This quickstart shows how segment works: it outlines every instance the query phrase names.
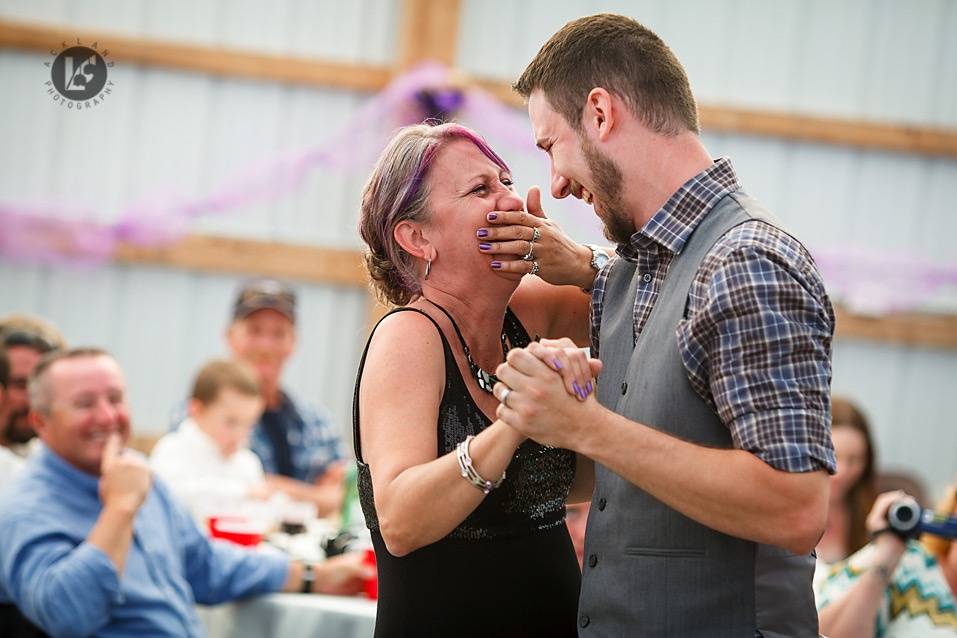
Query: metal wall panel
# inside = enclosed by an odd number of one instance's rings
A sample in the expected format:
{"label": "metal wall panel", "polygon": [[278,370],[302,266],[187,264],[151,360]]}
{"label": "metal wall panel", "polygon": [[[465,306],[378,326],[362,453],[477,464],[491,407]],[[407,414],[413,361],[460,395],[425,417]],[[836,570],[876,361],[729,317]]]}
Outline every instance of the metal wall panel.
{"label": "metal wall panel", "polygon": [[[652,0],[607,2],[579,0],[464,0],[457,60],[462,69],[481,75],[514,80],[545,40],[568,19],[602,10],[630,14],[659,32],[685,65],[701,102],[957,126],[957,38],[957,3],[948,1],[810,0]],[[0,201],[50,201],[114,220],[129,203],[202,195],[257,160],[322,142],[335,132],[370,96],[223,78],[117,63],[110,76],[117,88],[103,106],[80,113],[65,112],[44,94],[45,55],[0,51],[0,75],[9,89],[0,122]],[[162,430],[171,405],[182,396],[198,364],[224,352],[222,335],[236,278],[126,266],[93,267],[77,270],[0,263],[0,313],[16,310],[44,314],[59,324],[74,343],[99,343],[115,351],[130,376],[135,420],[141,430]],[[703,139],[715,155],[731,155],[746,186],[812,247],[859,246],[953,261],[957,214],[952,191],[957,179],[957,161],[724,134],[706,134]],[[358,62],[391,64],[397,45],[400,0],[326,1],[128,1],[4,0],[0,16],[181,41]],[[957,429],[943,399],[957,377],[957,353],[847,342],[836,344],[834,388],[859,400],[871,415],[885,464],[913,468],[936,490],[957,473]],[[365,327],[365,292],[302,285],[301,347],[287,371],[289,384],[299,395],[330,408],[348,440],[352,382]],[[355,226],[362,176],[317,170],[308,174],[299,189],[278,200],[195,222],[192,231],[352,247],[359,246]],[[600,241],[600,229],[591,210],[578,202],[545,199],[546,210],[580,240]],[[492,137],[513,168],[520,190],[536,183],[549,188],[546,160]]]}
{"label": "metal wall panel", "polygon": [[[46,55],[0,51],[0,75],[14,87],[0,119],[0,199],[6,202],[49,202],[83,216],[115,221],[127,206],[200,196],[269,157],[323,143],[370,96],[231,79],[119,63],[109,72],[116,89],[101,106],[82,112],[66,112],[45,95]],[[140,432],[163,432],[173,405],[183,397],[197,368],[206,359],[226,353],[223,338],[232,296],[241,278],[119,265],[58,268],[0,262],[0,314],[17,311],[41,314],[58,324],[73,344],[99,344],[116,353],[129,377],[134,419]],[[345,3],[297,1],[279,2],[119,2],[115,0],[77,3],[40,1],[2,3],[0,16],[188,42],[359,62],[388,63],[394,55],[399,4],[386,0]],[[330,410],[347,441],[351,440],[352,385],[365,331],[368,296],[365,291],[332,286],[298,285],[301,306],[300,343],[286,373],[287,384],[297,396]],[[190,231],[339,246],[358,246],[355,225],[361,179],[318,169],[307,175],[301,187],[286,197],[195,222]]]}

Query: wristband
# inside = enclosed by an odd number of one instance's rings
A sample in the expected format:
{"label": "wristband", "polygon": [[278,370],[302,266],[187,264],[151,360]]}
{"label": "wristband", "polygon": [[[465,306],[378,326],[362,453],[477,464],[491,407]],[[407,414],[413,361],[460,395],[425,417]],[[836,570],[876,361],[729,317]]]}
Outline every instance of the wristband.
{"label": "wristband", "polygon": [[307,562],[303,563],[302,582],[301,593],[307,594],[312,593],[315,580],[314,564]]}
{"label": "wristband", "polygon": [[871,541],[875,540],[878,536],[888,532],[892,533],[896,536],[903,541],[906,541],[906,536],[904,535],[898,530],[890,526],[888,526],[872,531],[868,533],[868,539]]}

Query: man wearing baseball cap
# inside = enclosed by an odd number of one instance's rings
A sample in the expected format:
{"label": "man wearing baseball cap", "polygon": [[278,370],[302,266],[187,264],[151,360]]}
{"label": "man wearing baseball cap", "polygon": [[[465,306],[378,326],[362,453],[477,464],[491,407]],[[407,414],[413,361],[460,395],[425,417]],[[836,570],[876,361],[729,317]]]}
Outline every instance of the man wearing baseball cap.
{"label": "man wearing baseball cap", "polygon": [[[297,300],[295,292],[284,282],[271,279],[246,281],[240,288],[233,305],[232,320],[226,332],[226,338],[233,357],[247,364],[255,371],[266,408],[250,436],[250,447],[262,460],[269,488],[287,493],[295,499],[315,503],[321,517],[338,511],[341,506],[343,491],[343,464],[339,438],[328,416],[292,397],[280,384],[283,368],[296,347]],[[185,415],[180,413],[174,423],[175,428]]]}

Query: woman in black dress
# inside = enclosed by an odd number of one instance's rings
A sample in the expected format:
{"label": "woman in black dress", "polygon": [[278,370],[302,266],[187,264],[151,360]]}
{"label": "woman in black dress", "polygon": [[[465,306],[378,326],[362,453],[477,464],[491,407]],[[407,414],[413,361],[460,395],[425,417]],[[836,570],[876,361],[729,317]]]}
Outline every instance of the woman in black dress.
{"label": "woman in black dress", "polygon": [[[360,229],[368,248],[366,262],[380,297],[396,307],[374,329],[359,367],[354,408],[355,441],[361,502],[376,552],[380,578],[376,636],[575,636],[580,573],[564,521],[565,502],[589,499],[593,480],[592,463],[566,450],[548,448],[526,439],[494,417],[499,401],[492,393],[495,370],[510,348],[527,346],[532,337],[570,337],[581,346],[588,344],[588,294],[595,275],[591,249],[570,241],[541,213],[537,189],[529,194],[529,214],[512,187],[508,166],[473,132],[456,124],[410,126],[397,134],[382,155],[363,192]],[[583,371],[575,389],[585,401],[594,385],[589,371]],[[495,256],[487,254],[486,240],[497,242]]]}

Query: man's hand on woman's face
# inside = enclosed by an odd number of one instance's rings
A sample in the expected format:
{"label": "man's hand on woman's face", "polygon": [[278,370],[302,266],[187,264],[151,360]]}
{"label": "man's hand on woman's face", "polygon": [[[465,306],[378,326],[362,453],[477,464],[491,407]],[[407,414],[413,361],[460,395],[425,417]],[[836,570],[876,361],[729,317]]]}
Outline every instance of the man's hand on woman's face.
{"label": "man's hand on woman's face", "polygon": [[493,211],[488,214],[488,226],[478,229],[476,237],[480,251],[494,257],[490,266],[497,271],[524,274],[535,274],[553,285],[573,285],[588,288],[594,277],[590,264],[591,252],[589,248],[570,239],[555,222],[546,217],[541,205],[541,193],[539,187],[532,187],[528,193],[525,211]]}

